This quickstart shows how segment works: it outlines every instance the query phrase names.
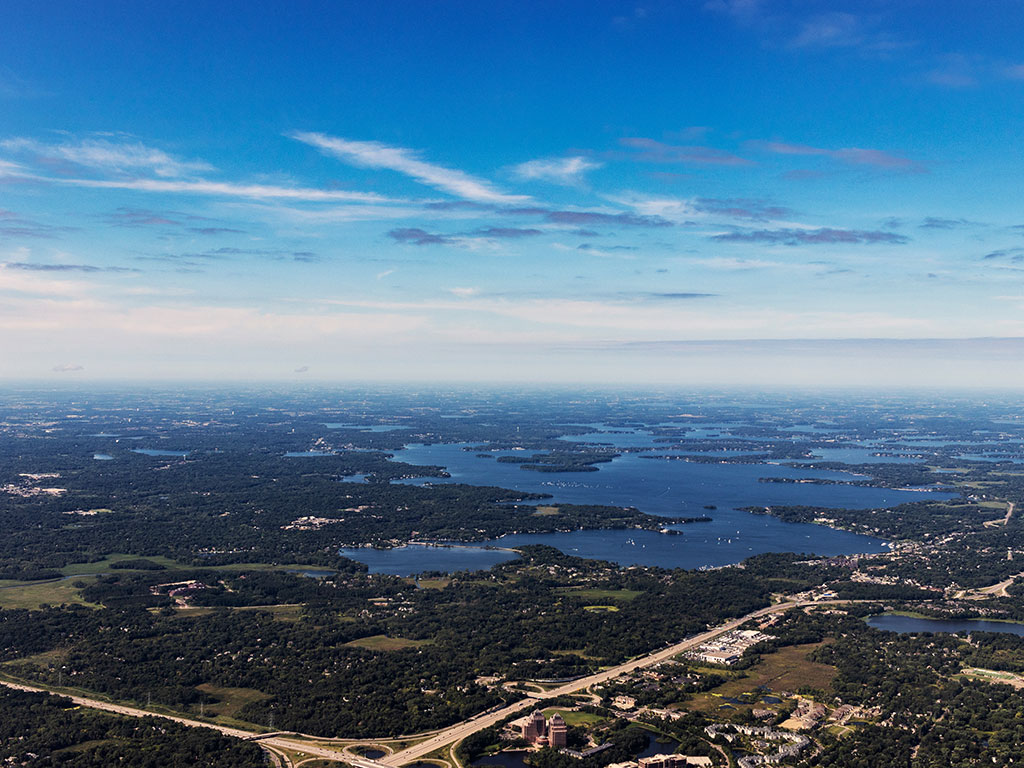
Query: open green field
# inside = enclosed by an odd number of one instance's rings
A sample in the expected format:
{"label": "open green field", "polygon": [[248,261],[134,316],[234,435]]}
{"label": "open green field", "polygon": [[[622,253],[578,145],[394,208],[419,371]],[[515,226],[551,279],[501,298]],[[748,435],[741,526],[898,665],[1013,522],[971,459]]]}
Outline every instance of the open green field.
{"label": "open green field", "polygon": [[533,514],[535,516],[551,516],[558,515],[560,511],[558,506],[538,506]]}
{"label": "open green field", "polygon": [[182,568],[178,563],[166,557],[158,556],[141,558],[140,556],[121,553],[113,553],[100,560],[88,563],[74,563],[59,569],[66,576],[76,575],[95,574],[109,571],[112,564],[120,561],[144,559],[154,563],[162,565],[169,569]]}
{"label": "open green field", "polygon": [[[235,563],[213,566],[184,564],[163,556],[144,556],[121,553],[112,553],[95,562],[73,563],[59,569],[65,576],[104,573],[111,570],[111,565],[118,562],[143,559],[163,566],[169,571],[177,570],[200,571],[210,570],[232,572],[262,570],[287,570],[291,571],[314,570],[332,570],[324,567],[293,563]],[[122,569],[126,572],[130,572],[134,569]]]}
{"label": "open green field", "polygon": [[17,586],[0,589],[0,608],[11,609],[25,609],[36,610],[45,605],[57,606],[65,604],[73,604],[96,608],[101,606],[85,601],[81,596],[79,589],[72,584],[79,581],[89,582],[96,578],[91,576],[84,576],[80,579],[27,583]]}
{"label": "open green field", "polygon": [[547,718],[556,713],[560,714],[568,726],[587,726],[592,725],[606,721],[608,718],[598,715],[590,713],[568,710],[557,708],[551,708],[542,710]]}
{"label": "open green field", "polygon": [[56,667],[65,662],[69,654],[69,649],[57,649],[14,659],[2,663],[5,664],[26,664],[43,668],[48,667]]}
{"label": "open green field", "polygon": [[424,645],[431,644],[433,640],[415,640],[403,638],[394,638],[383,635],[377,635],[350,641],[344,645],[352,647],[358,647],[370,650],[387,651],[399,650],[418,647]]}
{"label": "open green field", "polygon": [[618,606],[612,605],[588,605],[583,608],[589,612],[617,612],[620,610]]}
{"label": "open green field", "polygon": [[[718,711],[723,703],[722,698],[738,698],[744,701],[744,694],[751,695],[751,702],[755,700],[759,688],[768,688],[774,693],[783,691],[794,692],[805,686],[823,690],[828,688],[837,671],[834,667],[812,661],[807,657],[823,643],[803,645],[787,647],[764,657],[757,665],[710,691],[696,696],[686,704],[688,709],[703,711]],[[733,704],[737,708],[744,706]]]}
{"label": "open green field", "polygon": [[216,703],[205,704],[205,713],[210,716],[221,716],[231,718],[235,718],[240,710],[249,703],[269,699],[269,695],[257,690],[248,688],[240,688],[220,687],[205,683],[197,686],[197,689],[218,699]]}
{"label": "open green field", "polygon": [[[304,608],[303,604],[282,604],[278,605],[221,607],[199,606],[176,607],[176,616],[182,618],[187,618],[212,614],[216,611],[258,611],[272,614],[274,620],[294,622],[300,619]],[[150,612],[159,612],[161,608],[150,608]]]}
{"label": "open green field", "polygon": [[642,593],[636,590],[622,589],[613,590],[609,589],[587,588],[580,589],[572,588],[558,590],[564,594],[580,598],[584,600],[607,601],[623,601],[627,602],[634,599]]}
{"label": "open green field", "polygon": [[447,578],[427,578],[425,579],[410,579],[409,582],[415,585],[422,589],[443,589],[451,583],[451,579]]}

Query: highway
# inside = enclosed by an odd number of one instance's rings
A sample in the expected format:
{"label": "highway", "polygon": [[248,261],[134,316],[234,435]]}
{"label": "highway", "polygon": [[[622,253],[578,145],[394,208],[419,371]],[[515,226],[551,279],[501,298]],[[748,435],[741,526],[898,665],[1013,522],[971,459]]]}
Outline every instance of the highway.
{"label": "highway", "polygon": [[[313,744],[307,741],[276,734],[262,737],[257,733],[173,715],[150,712],[140,709],[75,695],[67,696],[80,706],[133,717],[158,717],[174,721],[186,726],[209,728],[236,738],[255,740],[268,748],[302,753],[310,756],[345,762],[357,768],[395,768],[413,762],[438,749],[461,740],[516,713],[543,705],[544,700],[580,692],[624,674],[660,663],[741,626],[749,620],[808,605],[847,603],[852,601],[800,601],[790,600],[760,609],[677,643],[597,673],[568,683],[543,693],[536,693],[525,699],[499,709],[484,713],[437,732],[418,744],[376,760],[356,756],[342,751]],[[0,684],[14,689],[44,693],[52,692],[42,688],[0,680]],[[319,737],[303,735],[312,740]]]}
{"label": "highway", "polygon": [[[304,741],[290,739],[280,736],[257,738],[259,734],[249,731],[172,715],[151,712],[144,710],[74,695],[62,694],[80,706],[133,717],[156,717],[171,720],[186,726],[208,728],[233,737],[255,741],[268,747],[288,750],[305,753],[312,756],[347,762],[359,768],[381,768],[381,764],[366,760],[356,760],[340,751],[317,746]],[[53,693],[46,689],[0,680],[0,685],[19,690],[43,693]]]}
{"label": "highway", "polygon": [[378,760],[378,765],[382,764],[394,768],[417,760],[445,745],[463,739],[475,732],[491,726],[512,714],[541,705],[545,699],[576,693],[624,674],[663,662],[681,653],[692,649],[753,619],[812,603],[808,601],[788,601],[763,608],[675,644],[623,664],[571,682],[541,694],[537,694],[498,710],[480,715],[446,729],[418,744]]}

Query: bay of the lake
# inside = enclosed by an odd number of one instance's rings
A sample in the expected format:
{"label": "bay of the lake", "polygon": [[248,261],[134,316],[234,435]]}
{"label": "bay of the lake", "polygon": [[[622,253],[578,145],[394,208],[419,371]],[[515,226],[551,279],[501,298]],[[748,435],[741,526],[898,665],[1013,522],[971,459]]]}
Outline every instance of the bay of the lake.
{"label": "bay of the lake", "polygon": [[980,620],[952,620],[914,617],[892,614],[879,614],[868,618],[866,623],[877,629],[900,633],[918,633],[922,632],[964,634],[977,631],[983,632],[1004,633],[1024,636],[1024,623]]}

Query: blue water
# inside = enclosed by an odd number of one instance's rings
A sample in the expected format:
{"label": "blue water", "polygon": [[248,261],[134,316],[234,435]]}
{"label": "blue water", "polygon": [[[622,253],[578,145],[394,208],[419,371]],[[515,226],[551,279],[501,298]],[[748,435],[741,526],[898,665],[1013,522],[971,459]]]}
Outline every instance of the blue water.
{"label": "blue water", "polygon": [[[850,473],[787,467],[776,464],[757,464],[701,463],[645,457],[659,454],[623,454],[610,462],[598,464],[597,472],[547,473],[524,470],[518,465],[480,459],[474,452],[462,450],[467,444],[413,444],[394,452],[394,460],[416,465],[441,465],[450,473],[451,478],[416,478],[398,481],[414,484],[460,483],[497,486],[522,491],[552,494],[552,503],[599,504],[626,507],[634,506],[646,513],[665,516],[695,516],[703,514],[705,505],[729,508],[774,505],[805,505],[855,509],[884,507],[927,498],[939,500],[953,497],[947,493],[893,490],[873,487],[757,482],[761,477],[802,478],[848,481],[864,479]],[[495,455],[530,456],[530,451],[512,452],[502,451]]]}
{"label": "blue water", "polygon": [[935,633],[939,632],[961,634],[965,634],[976,631],[1007,633],[1024,637],[1024,623],[987,621],[983,620],[951,620],[911,617],[887,614],[870,616],[866,621],[871,626],[877,629],[900,633],[928,632]]}
{"label": "blue water", "polygon": [[[470,764],[475,768],[482,766],[501,766],[501,768],[530,768],[529,764],[525,762],[524,758],[531,753],[524,751],[509,751],[505,752],[501,752],[488,756],[482,756]],[[436,766],[431,766],[431,768],[436,768]]]}
{"label": "blue water", "polygon": [[[667,526],[672,533],[638,530],[594,530],[533,534],[513,534],[465,548],[429,548],[409,546],[386,550],[360,548],[341,550],[341,554],[366,563],[372,572],[412,575],[426,571],[483,570],[513,557],[512,553],[483,549],[481,544],[512,548],[532,544],[546,544],[572,555],[624,564],[694,569],[732,564],[759,553],[788,551],[829,556],[851,553],[884,552],[884,540],[811,524],[787,523],[770,516],[747,513],[739,508],[772,505],[802,505],[856,509],[886,507],[909,501],[953,498],[953,494],[931,490],[910,491],[859,486],[759,482],[759,478],[809,478],[844,481],[863,479],[851,473],[769,464],[696,463],[665,459],[665,449],[620,455],[610,462],[598,464],[597,472],[567,473],[539,473],[476,455],[482,450],[463,451],[469,444],[412,444],[394,452],[394,460],[416,465],[444,466],[451,478],[416,478],[397,481],[417,485],[452,483],[497,486],[525,492],[550,494],[543,504],[567,503],[635,507],[651,515],[688,517],[711,516],[711,521]],[[651,432],[586,425],[603,431],[566,438],[575,441],[605,439],[621,448],[655,446]],[[489,456],[530,456],[530,451],[491,451]]]}
{"label": "blue water", "polygon": [[834,448],[816,448],[812,451],[814,459],[799,461],[826,461],[853,464],[919,463],[923,460],[905,456],[880,456],[874,455],[878,448],[855,447],[838,447]]}
{"label": "blue water", "polygon": [[955,458],[973,461],[996,462],[1008,461],[1015,464],[1024,463],[1024,459],[1019,458],[1015,456],[1007,454],[961,454]]}
{"label": "blue water", "polygon": [[190,451],[179,451],[156,449],[131,449],[132,452],[149,456],[158,457],[185,457],[189,455]]}
{"label": "blue water", "polygon": [[112,455],[101,453],[96,453],[92,456],[94,460],[107,461],[113,460],[114,457]]}
{"label": "blue water", "polygon": [[637,758],[663,754],[670,754],[674,753],[680,742],[673,740],[669,740],[663,743],[658,741],[658,739],[652,736],[648,740],[647,746],[636,755]]}

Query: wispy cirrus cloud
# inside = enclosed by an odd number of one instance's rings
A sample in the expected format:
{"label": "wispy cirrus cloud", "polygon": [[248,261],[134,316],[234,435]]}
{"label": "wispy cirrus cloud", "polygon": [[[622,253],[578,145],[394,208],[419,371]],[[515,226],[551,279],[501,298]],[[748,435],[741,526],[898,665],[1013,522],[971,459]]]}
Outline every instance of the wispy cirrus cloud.
{"label": "wispy cirrus cloud", "polygon": [[628,212],[610,213],[595,211],[550,210],[543,209],[510,209],[503,212],[512,215],[540,215],[546,222],[578,226],[660,228],[673,226],[673,222],[656,215],[640,215]]}
{"label": "wispy cirrus cloud", "polygon": [[0,209],[0,237],[11,238],[52,238],[57,236],[61,233],[75,231],[72,227],[52,225],[24,218],[15,212]]}
{"label": "wispy cirrus cloud", "polygon": [[919,228],[926,229],[933,229],[948,230],[981,226],[978,222],[974,222],[961,218],[926,217],[919,226]]}
{"label": "wispy cirrus cloud", "polygon": [[824,157],[852,165],[873,167],[892,170],[919,172],[924,169],[911,159],[889,152],[877,149],[853,147],[833,149],[776,141],[767,142],[750,142],[748,146],[779,155],[808,156]]}
{"label": "wispy cirrus cloud", "polygon": [[612,199],[616,202],[629,206],[642,215],[660,217],[674,222],[693,223],[698,219],[716,218],[723,219],[736,219],[752,221],[777,221],[794,214],[790,208],[762,198],[712,198],[704,197],[684,198],[660,196],[651,196],[638,193],[628,193]]}
{"label": "wispy cirrus cloud", "polygon": [[713,240],[724,242],[749,243],[761,243],[771,245],[785,245],[789,246],[819,244],[902,244],[909,242],[909,238],[892,232],[827,228],[814,229],[739,230],[712,236]]}
{"label": "wispy cirrus cloud", "polygon": [[86,139],[61,143],[49,144],[30,138],[19,137],[0,141],[0,150],[29,158],[36,164],[60,171],[89,169],[116,174],[152,173],[160,177],[180,177],[213,170],[213,166],[202,160],[185,160],[174,157],[163,150],[148,146],[139,141],[125,142],[115,142],[105,139]]}
{"label": "wispy cirrus cloud", "polygon": [[984,71],[988,69],[988,62],[982,61],[978,56],[969,56],[962,53],[950,53],[940,57],[937,65],[924,73],[924,80],[930,84],[952,89],[965,89],[978,85],[980,78]]}
{"label": "wispy cirrus cloud", "polygon": [[206,217],[175,211],[160,211],[149,209],[123,206],[102,217],[109,224],[122,227],[143,227],[184,226],[183,221],[211,221]]}
{"label": "wispy cirrus cloud", "polygon": [[469,234],[475,236],[502,239],[519,239],[537,236],[543,234],[542,230],[531,228],[499,227],[491,226],[478,229]]}
{"label": "wispy cirrus cloud", "polygon": [[291,261],[305,263],[309,263],[321,261],[321,257],[315,252],[303,250],[221,247],[203,251],[179,253],[175,252],[162,253],[137,256],[138,260],[164,262],[196,266],[206,263],[229,260],[238,257],[254,257],[279,261]]}
{"label": "wispy cirrus cloud", "polygon": [[985,260],[1008,260],[1016,263],[1024,261],[1024,247],[1015,247],[997,250],[988,253],[981,257]]}
{"label": "wispy cirrus cloud", "polygon": [[95,273],[102,272],[125,273],[136,273],[140,271],[134,268],[114,266],[101,266],[82,264],[48,263],[12,262],[6,262],[4,268],[32,272],[54,273],[65,272]]}
{"label": "wispy cirrus cloud", "polygon": [[286,135],[314,147],[331,156],[357,167],[390,170],[404,174],[420,183],[470,201],[489,203],[514,203],[529,200],[528,196],[507,194],[497,189],[489,182],[464,172],[424,161],[415,150],[374,141],[355,141],[320,133],[295,131]]}
{"label": "wispy cirrus cloud", "polygon": [[877,28],[880,20],[875,16],[865,16],[843,11],[834,11],[812,16],[799,22],[799,32],[788,41],[788,47],[792,49],[820,50],[838,48],[854,48],[863,53],[881,55],[912,47],[912,43],[887,30]]}
{"label": "wispy cirrus cloud", "polygon": [[451,236],[428,232],[422,228],[414,227],[404,227],[390,230],[387,234],[391,238],[400,243],[422,246],[427,245],[451,245],[457,241]]}
{"label": "wispy cirrus cloud", "polygon": [[500,227],[490,226],[469,231],[447,234],[429,232],[421,228],[415,227],[396,228],[389,231],[387,235],[398,242],[416,245],[465,245],[472,241],[500,239],[515,240],[543,235],[543,230],[531,228]]}
{"label": "wispy cirrus cloud", "polygon": [[225,227],[188,227],[186,231],[196,234],[212,236],[226,234],[245,234],[245,231],[240,229]]}
{"label": "wispy cirrus cloud", "polygon": [[97,189],[113,189],[142,192],[242,198],[257,200],[282,200],[300,202],[320,202],[377,204],[402,202],[374,193],[256,183],[255,184],[218,181],[203,179],[163,178],[93,178],[44,175],[28,169],[21,165],[0,160],[0,180],[10,182],[31,182],[37,184]]}
{"label": "wispy cirrus cloud", "polygon": [[676,145],[644,137],[625,137],[618,140],[621,146],[632,152],[626,157],[635,161],[665,164],[683,164],[729,166],[753,166],[753,161],[724,150],[702,145]]}
{"label": "wispy cirrus cloud", "polygon": [[841,12],[833,12],[806,19],[800,26],[800,31],[790,42],[790,47],[805,48],[851,47],[862,44],[864,40],[864,32],[860,18],[851,13]]}
{"label": "wispy cirrus cloud", "polygon": [[298,187],[198,180],[131,179],[115,180],[46,178],[35,177],[37,180],[79,187],[102,189],[117,189],[159,193],[174,193],[210,196],[249,198],[259,200],[285,200],[309,202],[336,202],[387,203],[396,201],[374,193]]}
{"label": "wispy cirrus cloud", "polygon": [[642,292],[634,294],[627,294],[625,293],[619,294],[625,297],[631,297],[642,300],[657,301],[688,301],[698,299],[717,297],[720,294],[712,293],[690,292]]}
{"label": "wispy cirrus cloud", "polygon": [[582,156],[571,157],[538,159],[528,161],[514,166],[513,171],[514,175],[523,180],[535,180],[544,181],[565,186],[577,186],[582,184],[584,175],[589,171],[601,168],[604,164]]}

